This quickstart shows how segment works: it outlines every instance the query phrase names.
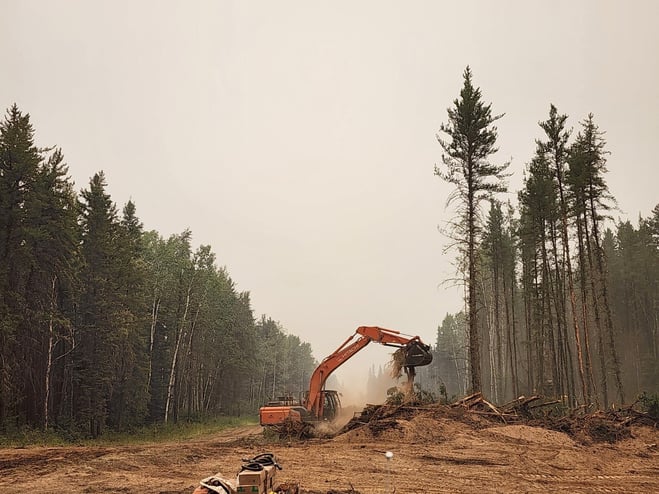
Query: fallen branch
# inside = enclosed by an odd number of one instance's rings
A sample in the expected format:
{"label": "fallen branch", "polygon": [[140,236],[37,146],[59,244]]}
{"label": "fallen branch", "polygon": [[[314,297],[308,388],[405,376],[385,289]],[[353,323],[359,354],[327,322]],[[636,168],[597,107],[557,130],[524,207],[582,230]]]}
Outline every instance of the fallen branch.
{"label": "fallen branch", "polygon": [[550,405],[561,403],[561,401],[559,400],[554,400],[552,401],[543,403],[529,407],[528,406],[529,410],[543,407]]}
{"label": "fallen branch", "polygon": [[482,399],[482,403],[483,403],[489,407],[495,414],[501,418],[504,423],[506,423],[506,421],[505,419],[499,410],[492,404],[486,400],[484,399]]}

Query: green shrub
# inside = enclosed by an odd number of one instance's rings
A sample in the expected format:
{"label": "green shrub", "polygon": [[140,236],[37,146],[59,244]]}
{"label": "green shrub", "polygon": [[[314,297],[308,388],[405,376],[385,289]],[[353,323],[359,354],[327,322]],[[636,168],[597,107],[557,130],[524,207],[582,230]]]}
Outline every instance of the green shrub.
{"label": "green shrub", "polygon": [[644,392],[639,396],[638,401],[640,404],[641,411],[648,413],[649,416],[654,419],[659,420],[659,393],[648,394],[647,392]]}

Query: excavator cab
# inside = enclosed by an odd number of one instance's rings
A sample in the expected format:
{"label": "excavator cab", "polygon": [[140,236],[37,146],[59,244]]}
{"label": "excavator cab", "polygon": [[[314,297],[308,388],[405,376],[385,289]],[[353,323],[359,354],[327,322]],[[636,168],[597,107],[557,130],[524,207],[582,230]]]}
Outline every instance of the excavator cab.
{"label": "excavator cab", "polygon": [[324,390],[321,392],[323,401],[323,419],[327,421],[331,421],[335,419],[339,413],[341,409],[341,405],[338,391],[332,390]]}
{"label": "excavator cab", "polygon": [[[320,414],[318,417],[308,416],[304,418],[310,422],[327,421],[332,421],[338,416],[341,410],[341,404],[339,392],[335,390],[331,390],[323,389],[320,393],[320,399],[322,403],[322,409]],[[308,399],[308,392],[306,392],[303,398],[304,402]]]}
{"label": "excavator cab", "polygon": [[409,368],[428,365],[432,362],[432,355],[429,344],[427,345],[418,340],[413,340],[405,345],[405,356],[404,367]]}

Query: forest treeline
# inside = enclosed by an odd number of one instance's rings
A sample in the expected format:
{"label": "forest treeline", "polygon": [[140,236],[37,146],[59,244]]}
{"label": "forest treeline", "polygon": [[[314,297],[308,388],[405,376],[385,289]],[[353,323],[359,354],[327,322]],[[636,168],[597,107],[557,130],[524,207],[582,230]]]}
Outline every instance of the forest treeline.
{"label": "forest treeline", "polygon": [[251,413],[271,397],[304,388],[316,364],[309,344],[286,332],[278,323],[265,315],[255,320],[248,292],[239,292],[225,268],[218,268],[210,246],[192,247],[190,230],[164,238],[156,232],[144,230],[131,200],[119,211],[107,191],[103,172],[95,174],[86,188],[77,194],[60,149],[37,147],[30,117],[13,105],[0,125],[0,435],[26,427],[64,431],[67,435],[97,437],[108,429],[122,431],[149,423],[196,419],[214,415]]}
{"label": "forest treeline", "polygon": [[465,285],[465,310],[457,314],[447,314],[438,329],[433,366],[422,373],[423,379],[429,379],[435,390],[443,383],[450,396],[480,390],[498,404],[529,393],[555,397],[572,406],[601,407],[633,401],[640,392],[659,392],[659,204],[648,217],[639,217],[637,228],[628,221],[611,221],[616,205],[605,180],[607,157],[606,142],[591,113],[581,121],[575,133],[567,124],[568,117],[551,104],[547,118],[538,123],[535,154],[529,157],[516,207],[496,199],[497,193],[508,191],[505,182],[507,164],[495,165],[490,162],[496,150],[497,129],[493,124],[504,115],[494,115],[472,82],[472,73],[467,66],[460,96],[448,110],[448,122],[441,127],[438,138],[443,150],[443,166],[436,167],[436,174],[456,187],[448,203],[455,205],[455,216],[447,231],[457,251],[457,264]]}

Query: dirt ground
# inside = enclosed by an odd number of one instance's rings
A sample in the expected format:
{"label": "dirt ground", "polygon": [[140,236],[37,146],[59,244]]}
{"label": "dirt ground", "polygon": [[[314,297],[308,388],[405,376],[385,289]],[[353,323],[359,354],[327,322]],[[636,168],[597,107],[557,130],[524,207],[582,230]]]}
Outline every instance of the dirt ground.
{"label": "dirt ground", "polygon": [[[583,493],[659,493],[659,430],[651,427],[631,426],[631,437],[613,443],[578,441],[561,432],[523,425],[502,425],[475,418],[466,421],[430,413],[418,413],[406,419],[398,418],[376,428],[363,425],[331,438],[287,441],[267,439],[259,426],[239,427],[208,437],[182,442],[110,447],[34,447],[19,449],[0,449],[0,493],[36,492],[45,493],[132,493],[191,494],[202,478],[218,473],[228,478],[235,477],[242,459],[264,452],[274,452],[283,467],[278,479],[298,482],[303,493],[459,493],[558,492]],[[387,460],[386,451],[393,452],[393,459]]]}

